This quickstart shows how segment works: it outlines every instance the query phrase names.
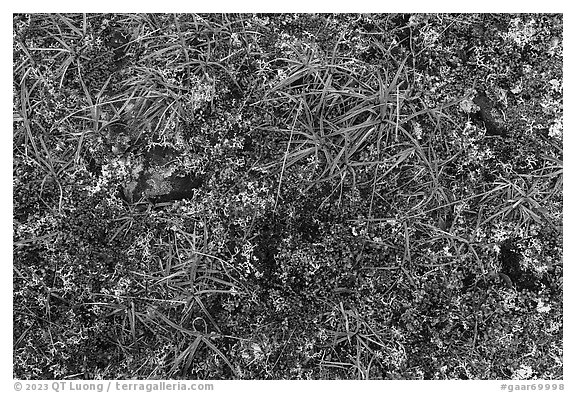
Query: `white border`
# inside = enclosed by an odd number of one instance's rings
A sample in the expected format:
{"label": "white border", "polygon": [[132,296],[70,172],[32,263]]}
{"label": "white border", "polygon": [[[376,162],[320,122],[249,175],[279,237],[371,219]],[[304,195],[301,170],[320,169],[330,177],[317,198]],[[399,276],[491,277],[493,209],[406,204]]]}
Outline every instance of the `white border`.
{"label": "white border", "polygon": [[[12,54],[12,12],[59,12],[70,11],[79,12],[308,12],[528,12],[564,12],[564,77],[565,105],[564,124],[565,152],[570,153],[575,144],[576,135],[572,131],[575,124],[572,109],[576,107],[573,96],[575,78],[573,73],[576,68],[573,37],[576,19],[563,2],[553,1],[508,2],[495,0],[468,3],[411,1],[407,4],[382,0],[378,2],[352,1],[338,3],[330,1],[291,0],[284,3],[268,1],[232,1],[174,2],[158,1],[145,4],[133,1],[113,1],[107,0],[95,2],[62,1],[50,2],[38,0],[6,4],[10,11],[2,14],[2,39],[5,52]],[[13,391],[12,364],[12,239],[11,231],[12,213],[12,113],[11,62],[3,61],[2,96],[4,101],[1,107],[4,114],[2,118],[6,127],[0,135],[0,146],[2,198],[2,252],[6,257],[1,265],[0,284],[4,300],[1,304],[4,320],[2,325],[0,388],[4,391]],[[279,390],[351,392],[356,390],[386,392],[420,391],[457,392],[498,392],[501,382],[493,381],[285,381],[280,382],[260,381],[214,381],[217,392],[239,391],[268,392],[272,389]],[[575,292],[574,277],[574,249],[571,240],[575,205],[564,203],[565,230],[564,235],[565,286],[564,309],[565,332],[572,332],[575,327],[573,315],[571,311]],[[575,391],[575,377],[569,370],[575,370],[573,356],[574,336],[566,333],[564,344],[564,377],[565,391]],[[574,184],[574,166],[576,154],[567,154],[565,158],[566,174],[564,195],[566,201],[575,201]],[[521,381],[525,383],[553,383],[550,381]]]}

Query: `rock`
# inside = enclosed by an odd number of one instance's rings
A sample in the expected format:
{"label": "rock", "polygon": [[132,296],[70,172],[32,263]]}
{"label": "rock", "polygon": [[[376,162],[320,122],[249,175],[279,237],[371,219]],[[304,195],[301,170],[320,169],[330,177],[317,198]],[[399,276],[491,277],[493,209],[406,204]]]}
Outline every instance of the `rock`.
{"label": "rock", "polygon": [[496,136],[505,136],[505,130],[504,125],[500,118],[499,114],[495,111],[493,102],[488,97],[485,93],[480,91],[474,98],[473,101],[480,109],[477,113],[474,114],[473,119],[477,122],[485,126],[487,135]]}
{"label": "rock", "polygon": [[198,177],[193,174],[183,174],[177,173],[177,165],[179,152],[170,148],[157,146],[153,148],[136,158],[134,162],[129,165],[132,167],[131,179],[123,188],[123,196],[128,202],[133,203],[143,200],[155,203],[165,202],[179,200],[189,198],[193,196],[194,189],[199,188],[202,184],[202,178]]}

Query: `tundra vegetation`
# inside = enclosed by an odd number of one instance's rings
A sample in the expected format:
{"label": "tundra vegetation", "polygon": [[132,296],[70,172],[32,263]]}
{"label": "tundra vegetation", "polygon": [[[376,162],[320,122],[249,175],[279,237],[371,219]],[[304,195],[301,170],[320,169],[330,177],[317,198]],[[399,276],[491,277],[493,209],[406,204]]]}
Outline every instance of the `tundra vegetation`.
{"label": "tundra vegetation", "polygon": [[22,379],[168,378],[183,379],[558,379],[563,377],[562,248],[562,75],[563,43],[561,14],[14,14],[13,19],[13,376]]}

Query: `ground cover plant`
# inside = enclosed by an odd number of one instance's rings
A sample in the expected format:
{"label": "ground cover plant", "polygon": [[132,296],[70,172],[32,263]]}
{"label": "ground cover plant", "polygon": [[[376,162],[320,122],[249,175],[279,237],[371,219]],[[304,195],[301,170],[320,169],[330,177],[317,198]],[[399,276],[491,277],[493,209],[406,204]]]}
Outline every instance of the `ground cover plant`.
{"label": "ground cover plant", "polygon": [[193,379],[561,379],[563,374],[562,314],[562,15],[544,14],[14,14],[13,19],[13,321],[13,375],[20,379],[166,378]]}

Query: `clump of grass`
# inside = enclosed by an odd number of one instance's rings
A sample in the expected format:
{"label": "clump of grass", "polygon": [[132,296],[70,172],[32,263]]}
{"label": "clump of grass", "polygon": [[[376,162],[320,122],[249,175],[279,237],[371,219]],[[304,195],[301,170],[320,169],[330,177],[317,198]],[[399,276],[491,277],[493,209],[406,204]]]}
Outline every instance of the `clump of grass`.
{"label": "clump of grass", "polygon": [[[391,338],[392,334],[388,332],[377,330],[361,316],[357,308],[346,306],[341,302],[333,305],[332,310],[323,314],[321,318],[329,327],[325,329],[326,340],[330,342],[324,346],[328,347],[322,351],[322,358],[319,364],[321,368],[334,368],[346,370],[358,379],[367,379],[381,377],[387,372],[403,362],[401,351],[394,347],[394,342]],[[399,358],[392,359],[395,355]]]}
{"label": "clump of grass", "polygon": [[[149,246],[146,269],[141,272],[132,272],[140,287],[139,292],[126,297],[118,296],[119,303],[112,302],[107,295],[97,304],[115,310],[109,315],[123,315],[124,345],[135,345],[143,339],[141,331],[145,331],[158,336],[158,345],[179,343],[174,347],[172,357],[167,359],[163,368],[153,372],[159,375],[182,376],[190,377],[196,374],[193,362],[198,361],[212,353],[229,368],[231,375],[236,375],[236,369],[228,358],[218,347],[218,342],[226,338],[237,339],[224,334],[211,310],[219,303],[223,303],[225,298],[242,299],[249,297],[249,291],[239,279],[241,275],[233,264],[217,256],[211,248],[213,243],[207,223],[201,220],[193,222],[191,233],[179,228],[179,224],[168,219],[163,225],[173,228]],[[181,338],[174,342],[174,334]]]}
{"label": "clump of grass", "polygon": [[[280,58],[275,61],[286,63],[285,76],[269,92],[263,103],[274,105],[279,113],[278,125],[265,126],[266,131],[286,134],[288,139],[285,153],[281,159],[264,168],[280,167],[279,194],[285,170],[295,165],[314,168],[313,185],[326,182],[334,185],[332,193],[338,192],[340,201],[344,187],[371,189],[370,208],[366,215],[371,219],[375,202],[385,199],[381,193],[385,185],[397,182],[401,167],[412,166],[415,175],[410,181],[422,184],[419,190],[411,190],[412,195],[424,193],[430,196],[414,206],[412,210],[424,208],[432,202],[447,203],[446,192],[439,178],[445,168],[459,154],[449,148],[441,153],[447,159],[441,160],[435,146],[442,133],[442,126],[451,120],[443,111],[460,102],[458,98],[438,108],[428,108],[415,89],[414,72],[408,65],[408,57],[393,63],[391,50],[376,46],[395,68],[391,70],[351,58],[337,56],[338,46],[344,44],[342,37],[335,46],[332,55],[322,55],[310,48],[292,48],[293,58]],[[423,136],[419,118],[435,125],[435,129]],[[397,190],[408,185],[398,185]]]}

